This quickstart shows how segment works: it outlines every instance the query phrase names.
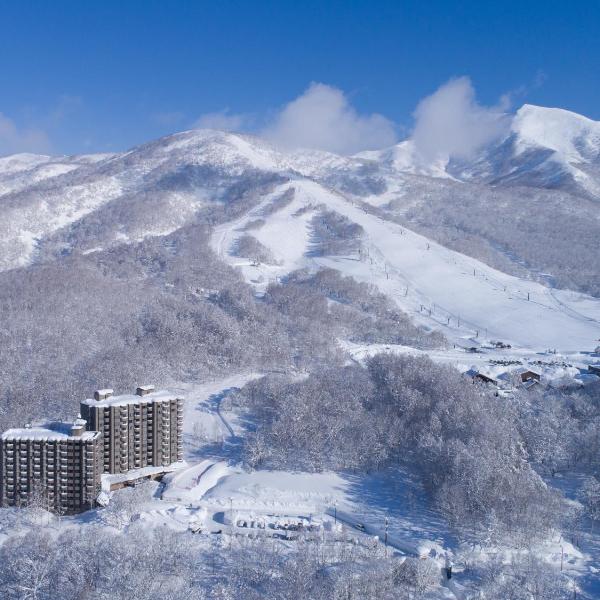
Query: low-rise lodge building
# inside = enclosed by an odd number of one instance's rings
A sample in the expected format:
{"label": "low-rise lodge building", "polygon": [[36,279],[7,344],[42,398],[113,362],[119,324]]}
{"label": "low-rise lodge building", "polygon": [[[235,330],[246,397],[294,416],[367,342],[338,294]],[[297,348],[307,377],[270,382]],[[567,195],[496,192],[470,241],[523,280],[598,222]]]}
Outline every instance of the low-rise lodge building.
{"label": "low-rise lodge building", "polygon": [[490,384],[494,386],[498,386],[498,381],[492,377],[480,372],[473,368],[471,368],[464,374],[472,379],[473,383],[477,383]]}
{"label": "low-rise lodge building", "polygon": [[526,370],[526,371],[521,372],[520,376],[522,384],[523,383],[533,380],[540,382],[541,378],[540,374],[530,370]]}
{"label": "low-rise lodge building", "polygon": [[139,386],[134,394],[113,396],[113,391],[108,389],[95,391],[94,398],[85,400],[81,404],[81,413],[86,420],[88,430],[100,432],[103,438],[104,466],[104,473],[116,474],[150,466],[165,466],[183,460],[183,441],[182,437],[184,400],[166,392],[156,392],[153,386]]}
{"label": "low-rise lodge building", "polygon": [[79,417],[72,426],[61,424],[51,428],[31,427],[8,430],[2,434],[0,448],[0,507],[25,506],[35,503],[41,507],[62,514],[72,514],[94,507],[101,488],[102,458],[102,435],[97,431],[86,431],[84,421]]}

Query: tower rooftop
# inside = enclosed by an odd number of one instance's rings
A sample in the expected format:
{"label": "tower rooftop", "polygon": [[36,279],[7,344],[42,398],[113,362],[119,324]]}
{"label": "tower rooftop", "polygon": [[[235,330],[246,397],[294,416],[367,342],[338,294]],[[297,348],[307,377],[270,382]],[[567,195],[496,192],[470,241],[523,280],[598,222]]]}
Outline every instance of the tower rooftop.
{"label": "tower rooftop", "polygon": [[146,404],[154,402],[166,402],[179,399],[183,401],[183,398],[167,391],[154,391],[141,396],[137,394],[128,394],[115,396],[111,396],[105,399],[100,400],[88,399],[83,400],[82,404],[99,407],[126,406],[132,404]]}
{"label": "tower rooftop", "polygon": [[56,441],[79,440],[91,440],[100,435],[97,431],[85,431],[79,437],[72,434],[72,425],[67,423],[58,423],[45,426],[40,426],[9,429],[2,433],[1,437],[2,441]]}

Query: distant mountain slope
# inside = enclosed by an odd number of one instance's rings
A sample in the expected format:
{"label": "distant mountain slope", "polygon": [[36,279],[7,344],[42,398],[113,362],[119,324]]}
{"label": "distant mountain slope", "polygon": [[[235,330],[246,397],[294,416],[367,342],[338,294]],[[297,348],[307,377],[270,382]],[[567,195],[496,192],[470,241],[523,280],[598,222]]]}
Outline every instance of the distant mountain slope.
{"label": "distant mountain slope", "polygon": [[483,149],[474,160],[460,162],[441,159],[431,165],[422,160],[411,139],[389,149],[346,157],[309,149],[285,154],[260,138],[210,130],[194,130],[168,136],[118,154],[65,157],[17,155],[0,159],[0,269],[10,269],[75,253],[85,253],[168,234],[192,223],[221,223],[246,213],[277,185],[297,177],[308,178],[356,202],[364,202],[380,211],[380,216],[412,226],[440,242],[507,272],[600,295],[600,278],[594,260],[600,235],[598,204],[600,124],[570,112],[524,105],[515,115],[509,135]]}
{"label": "distant mountain slope", "polygon": [[[441,329],[449,339],[458,341],[480,335],[486,338],[510,340],[514,344],[534,350],[553,348],[572,350],[591,347],[600,334],[600,301],[585,296],[554,292],[538,283],[507,275],[473,259],[447,249],[395,223],[383,219],[350,202],[343,196],[307,179],[296,179],[279,187],[251,212],[238,219],[216,227],[212,239],[213,250],[230,264],[239,267],[247,281],[263,291],[269,283],[284,279],[290,272],[304,268],[314,269],[325,266],[376,286],[396,301],[400,308],[423,326]],[[240,237],[247,235],[254,237],[273,259],[267,263],[241,258],[232,251]],[[315,252],[321,236],[334,230],[339,240],[358,238],[361,244],[336,245],[331,251]],[[328,210],[342,216],[356,228],[329,219],[326,230],[319,234],[315,219],[323,219]],[[292,199],[276,211],[264,212],[264,208],[292,190]],[[262,223],[247,228],[260,219]]]}
{"label": "distant mountain slope", "polygon": [[[190,222],[197,211],[208,203],[225,204],[249,191],[260,188],[261,182],[271,177],[279,168],[272,156],[256,144],[251,146],[244,137],[211,131],[193,131],[174,135],[135,148],[122,154],[95,157],[74,157],[64,160],[42,157],[25,161],[12,157],[6,158],[5,192],[0,197],[0,268],[12,268],[29,264],[50,240],[52,248],[65,252],[110,246],[119,243],[139,240],[151,235],[164,235]],[[38,174],[40,169],[47,169],[43,177]]]}
{"label": "distant mountain slope", "polygon": [[[431,166],[420,161],[411,141],[391,149],[348,157],[308,149],[287,154],[255,137],[208,130],[193,130],[161,138],[119,154],[71,157],[20,155],[0,159],[0,304],[4,318],[0,324],[0,414],[16,419],[24,408],[41,405],[53,413],[65,397],[73,400],[93,385],[130,384],[155,374],[159,380],[226,372],[230,367],[324,363],[341,354],[335,340],[357,337],[365,343],[388,343],[391,330],[407,329],[393,339],[449,340],[459,346],[503,337],[527,352],[594,349],[600,336],[600,266],[597,261],[600,224],[598,200],[579,186],[549,188],[548,182],[537,182],[539,163],[532,165],[528,185],[490,183],[472,169],[469,182],[449,173],[443,160]],[[332,269],[376,287],[350,307],[334,294],[326,297],[299,284],[297,269]],[[594,170],[593,144],[574,143],[549,152],[564,158],[567,169],[576,149],[590,173]],[[271,282],[278,289],[278,306],[261,296]],[[395,305],[372,299],[383,292]]]}
{"label": "distant mountain slope", "polygon": [[0,197],[30,186],[41,181],[55,177],[75,170],[84,165],[92,164],[111,156],[107,154],[85,155],[69,157],[55,157],[23,153],[0,158]]}
{"label": "distant mountain slope", "polygon": [[480,156],[473,161],[449,163],[447,172],[464,181],[476,181],[501,185],[524,185],[562,190],[589,195],[600,199],[600,123],[565,110],[524,105],[516,114],[512,122],[511,130],[507,137],[485,148]]}

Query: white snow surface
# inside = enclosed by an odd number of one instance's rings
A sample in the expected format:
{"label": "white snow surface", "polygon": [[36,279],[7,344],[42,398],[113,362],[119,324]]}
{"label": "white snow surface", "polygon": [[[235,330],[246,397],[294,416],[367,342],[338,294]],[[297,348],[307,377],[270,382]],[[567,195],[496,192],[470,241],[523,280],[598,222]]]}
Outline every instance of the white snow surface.
{"label": "white snow surface", "polygon": [[423,175],[442,178],[453,178],[446,170],[448,159],[446,158],[437,159],[433,162],[426,162],[419,154],[412,140],[406,140],[392,147],[382,150],[361,152],[356,155],[357,158],[367,159],[381,163],[397,171],[404,173]]}
{"label": "white snow surface", "polygon": [[[146,500],[129,508],[135,512],[111,520],[112,526],[127,530],[129,523],[140,522],[146,527],[204,534],[222,534],[230,539],[261,536],[284,551],[287,545],[294,544],[298,529],[319,537],[323,531],[334,532],[340,539],[360,541],[383,552],[383,542],[387,524],[387,548],[400,559],[404,556],[430,557],[442,568],[447,555],[458,565],[467,561],[471,564],[494,560],[508,561],[520,552],[516,549],[479,546],[456,540],[451,530],[437,512],[432,510],[418,481],[399,469],[368,475],[345,473],[311,473],[261,470],[246,472],[232,455],[230,459],[207,456],[213,443],[193,438],[196,425],[221,422],[224,436],[222,453],[227,454],[227,448],[233,448],[244,427],[244,416],[235,411],[222,409],[221,402],[233,390],[260,375],[256,373],[239,373],[224,379],[198,385],[173,383],[169,390],[174,396],[185,392],[187,399],[185,425],[187,462],[170,466],[175,470],[164,478],[163,484]],[[533,549],[536,553],[558,566],[562,561],[566,574],[595,576],[590,556],[558,536]],[[62,517],[60,528],[85,528],[88,523],[104,523],[102,508],[81,515]],[[428,598],[463,598],[462,587],[466,580],[458,567],[453,586],[432,589]],[[0,528],[0,545],[11,537],[23,534],[22,526],[18,524]],[[57,531],[55,521],[49,515],[46,522],[41,521],[34,526],[53,534]],[[104,498],[108,499],[108,484],[120,476],[103,477]],[[10,522],[12,509],[6,509],[0,516]],[[149,473],[153,468],[132,473]],[[212,536],[208,535],[204,538],[208,545]],[[128,492],[116,490],[113,495]]]}
{"label": "white snow surface", "polygon": [[106,473],[101,476],[102,486],[102,491],[107,495],[110,491],[110,486],[117,483],[131,482],[143,478],[166,473],[167,478],[170,474],[187,468],[189,464],[184,461],[180,461],[169,465],[157,466],[148,466],[128,471],[124,473],[120,473],[110,474]]}
{"label": "white snow surface", "polygon": [[4,441],[63,441],[76,439],[85,441],[94,439],[98,434],[98,432],[92,431],[86,431],[80,436],[73,436],[70,432],[70,426],[65,424],[65,429],[52,429],[43,427],[17,428],[9,429],[2,433],[1,438]]}
{"label": "white snow surface", "polygon": [[128,394],[111,396],[103,400],[85,399],[83,403],[90,406],[110,407],[111,406],[126,406],[130,404],[145,404],[155,402],[164,402],[179,399],[183,400],[184,399],[175,395],[166,390],[162,390],[153,392],[140,396],[136,394]]}
{"label": "white snow surface", "polygon": [[[543,351],[554,348],[562,351],[591,350],[600,336],[600,300],[583,294],[552,289],[535,282],[505,274],[479,261],[448,249],[397,224],[380,219],[342,196],[311,180],[296,179],[279,187],[257,208],[238,220],[216,227],[211,241],[213,249],[232,265],[240,268],[246,280],[262,291],[269,283],[299,268],[331,267],[356,279],[374,284],[421,324],[442,330],[451,341],[466,345],[476,338],[499,339],[530,350]],[[365,230],[362,256],[315,257],[310,255],[311,241],[310,221],[320,205],[344,215]],[[247,223],[261,216],[261,209],[289,188],[294,188],[294,201],[265,219],[265,225],[249,232],[268,248],[277,261],[276,265],[256,264],[232,255],[232,249]]]}
{"label": "white snow surface", "polygon": [[521,152],[529,146],[542,146],[550,149],[557,153],[562,160],[574,163],[580,163],[596,157],[600,154],[600,123],[575,113],[562,109],[541,107],[526,104],[518,110],[512,123],[512,131],[518,134],[518,147]]}
{"label": "white snow surface", "polygon": [[[192,221],[199,210],[212,202],[227,202],[228,198],[215,180],[203,186],[204,168],[225,178],[247,178],[249,173],[269,173],[294,179],[303,176],[346,191],[350,198],[356,186],[357,196],[376,207],[407,195],[407,182],[417,179],[451,179],[507,185],[564,186],[569,190],[577,189],[600,199],[598,168],[600,161],[600,123],[564,110],[524,105],[514,117],[509,137],[481,150],[473,160],[459,167],[453,166],[445,159],[429,164],[420,157],[410,139],[390,148],[347,157],[316,150],[301,150],[285,153],[257,137],[210,130],[192,130],[165,137],[122,153],[58,157],[23,154],[0,158],[0,218],[8,225],[0,242],[0,270],[23,266],[34,262],[44,241],[69,230],[92,213],[100,213],[99,221],[108,232],[102,240],[91,240],[78,250],[87,252],[121,243],[134,243],[151,236],[165,236]],[[132,198],[149,195],[160,209],[151,212],[156,217],[140,223],[135,213],[123,223],[112,222],[105,206],[114,204],[116,214],[129,213],[117,209],[122,204],[128,207]],[[66,250],[83,242],[79,237],[71,238],[67,235],[63,243]],[[527,150],[538,152],[536,160],[529,160]],[[512,144],[509,149],[503,147],[504,141]]]}

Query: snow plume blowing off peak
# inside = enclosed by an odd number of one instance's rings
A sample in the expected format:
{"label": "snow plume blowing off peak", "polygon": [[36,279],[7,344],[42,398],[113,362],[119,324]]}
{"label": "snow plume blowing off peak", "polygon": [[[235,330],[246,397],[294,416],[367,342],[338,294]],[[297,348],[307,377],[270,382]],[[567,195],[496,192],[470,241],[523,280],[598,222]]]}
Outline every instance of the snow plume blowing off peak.
{"label": "snow plume blowing off peak", "polygon": [[283,108],[272,123],[263,130],[262,135],[278,146],[290,149],[303,148],[318,149],[346,155],[356,153],[363,150],[372,150],[390,146],[397,142],[393,123],[380,114],[361,115],[352,107],[344,93],[339,89],[320,83],[312,83],[304,93]]}
{"label": "snow plume blowing off peak", "polygon": [[237,132],[243,130],[248,123],[249,119],[247,115],[231,113],[228,108],[224,110],[203,114],[194,123],[194,128],[205,129],[214,129],[224,131],[230,131]]}
{"label": "snow plume blowing off peak", "polygon": [[468,76],[450,80],[431,95],[420,101],[414,113],[416,122],[412,138],[419,156],[428,161],[444,158],[470,159],[479,148],[508,133],[512,119],[505,112],[508,107],[508,97],[503,97],[497,106],[491,107],[482,106],[477,102],[472,84]]}
{"label": "snow plume blowing off peak", "polygon": [[33,128],[19,128],[13,120],[0,112],[0,156],[23,152],[35,152],[44,153],[49,151],[51,145],[47,135],[44,131]]}

